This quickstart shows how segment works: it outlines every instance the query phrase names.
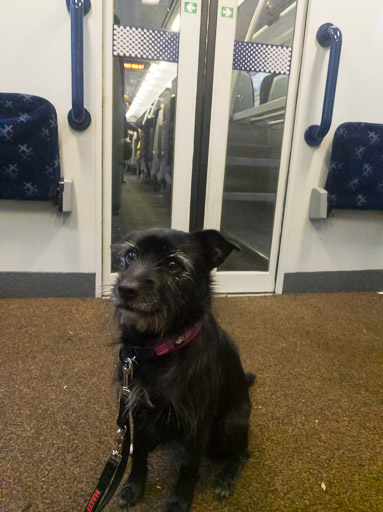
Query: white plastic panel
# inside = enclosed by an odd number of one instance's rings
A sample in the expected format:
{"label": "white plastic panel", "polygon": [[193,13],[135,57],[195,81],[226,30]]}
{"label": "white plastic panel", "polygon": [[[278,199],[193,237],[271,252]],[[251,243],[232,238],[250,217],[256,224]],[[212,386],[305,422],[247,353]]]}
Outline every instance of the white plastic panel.
{"label": "white plastic panel", "polygon": [[[323,187],[326,180],[333,136],[336,128],[344,122],[353,121],[375,122],[382,123],[383,115],[382,89],[383,77],[383,67],[379,64],[382,59],[383,33],[380,29],[383,22],[383,3],[379,0],[370,0],[368,7],[355,0],[343,0],[335,2],[331,0],[310,0],[309,5],[296,116],[285,217],[278,274],[277,292],[282,292],[284,273],[378,269],[382,267],[383,255],[383,213],[375,211],[337,211],[328,219],[313,221],[309,219],[309,213],[311,190],[316,187]],[[316,42],[316,33],[320,25],[329,22],[336,25],[342,30],[343,40],[332,124],[331,129],[319,147],[311,148],[305,142],[303,136],[307,127],[318,123],[321,116],[329,53]]]}
{"label": "white plastic panel", "polygon": [[85,104],[92,116],[92,125],[83,133],[75,132],[68,126],[67,115],[71,107],[71,71],[70,17],[65,1],[40,0],[36,2],[14,0],[10,2],[2,2],[2,13],[0,21],[0,29],[3,48],[0,57],[0,64],[2,72],[1,91],[27,93],[47,98],[57,109],[61,167],[64,178],[73,180],[73,209],[70,214],[62,215],[49,203],[29,203],[17,201],[0,201],[0,237],[1,241],[0,260],[0,271],[17,272],[74,272],[97,273],[97,278],[101,277],[100,267],[101,263],[101,153],[102,115],[101,90],[102,4],[93,0],[91,10],[84,20]]}

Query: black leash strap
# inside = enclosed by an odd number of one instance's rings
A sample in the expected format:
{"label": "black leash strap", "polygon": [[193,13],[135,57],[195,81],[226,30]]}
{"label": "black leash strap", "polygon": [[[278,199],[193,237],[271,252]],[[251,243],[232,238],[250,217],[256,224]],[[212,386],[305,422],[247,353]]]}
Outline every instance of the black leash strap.
{"label": "black leash strap", "polygon": [[130,450],[131,438],[129,416],[130,418],[128,398],[130,393],[129,386],[133,377],[133,367],[135,363],[135,359],[127,359],[124,361],[122,394],[120,400],[120,407],[117,422],[119,428],[116,433],[117,449],[113,450],[107,462],[89,501],[83,512],[101,512],[105,507],[113,496],[117,489],[121,481],[127,466]]}

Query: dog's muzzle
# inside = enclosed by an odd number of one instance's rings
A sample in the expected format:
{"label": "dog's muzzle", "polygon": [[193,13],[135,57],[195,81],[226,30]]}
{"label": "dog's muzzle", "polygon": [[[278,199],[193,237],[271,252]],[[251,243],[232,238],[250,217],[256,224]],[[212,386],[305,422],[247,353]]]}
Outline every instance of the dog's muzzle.
{"label": "dog's muzzle", "polygon": [[118,287],[118,293],[120,297],[124,302],[128,302],[136,298],[139,294],[139,292],[138,287],[130,285],[124,284],[120,284]]}

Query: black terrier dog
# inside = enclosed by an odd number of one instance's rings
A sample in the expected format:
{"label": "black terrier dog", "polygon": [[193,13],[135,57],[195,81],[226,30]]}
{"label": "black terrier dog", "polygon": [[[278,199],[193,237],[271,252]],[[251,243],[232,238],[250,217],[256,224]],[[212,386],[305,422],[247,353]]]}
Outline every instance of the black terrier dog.
{"label": "black terrier dog", "polygon": [[133,420],[133,449],[131,473],[118,495],[118,505],[122,508],[133,506],[142,496],[147,475],[147,454],[160,443],[167,441],[180,441],[184,447],[184,455],[174,493],[163,508],[164,512],[186,512],[190,510],[195,486],[198,479],[200,461],[204,454],[215,456],[224,462],[216,492],[219,497],[228,497],[234,490],[237,474],[248,457],[248,427],[251,405],[248,390],[254,379],[254,374],[245,374],[234,342],[217,323],[211,311],[211,271],[222,263],[231,252],[238,248],[213,229],[190,233],[172,230],[151,230],[131,233],[118,247],[122,265],[113,293],[116,316],[121,330],[122,358],[135,356],[137,363],[131,387],[129,404]]}

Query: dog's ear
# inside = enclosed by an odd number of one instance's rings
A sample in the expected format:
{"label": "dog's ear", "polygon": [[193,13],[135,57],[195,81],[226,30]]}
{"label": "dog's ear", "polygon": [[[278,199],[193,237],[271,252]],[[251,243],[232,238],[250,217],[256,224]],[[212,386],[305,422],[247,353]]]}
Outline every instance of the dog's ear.
{"label": "dog's ear", "polygon": [[200,242],[204,250],[206,263],[209,269],[211,270],[221,265],[233,250],[241,251],[240,250],[239,246],[232,240],[226,236],[224,237],[219,231],[213,230],[204,230],[195,232],[191,235],[196,237]]}

